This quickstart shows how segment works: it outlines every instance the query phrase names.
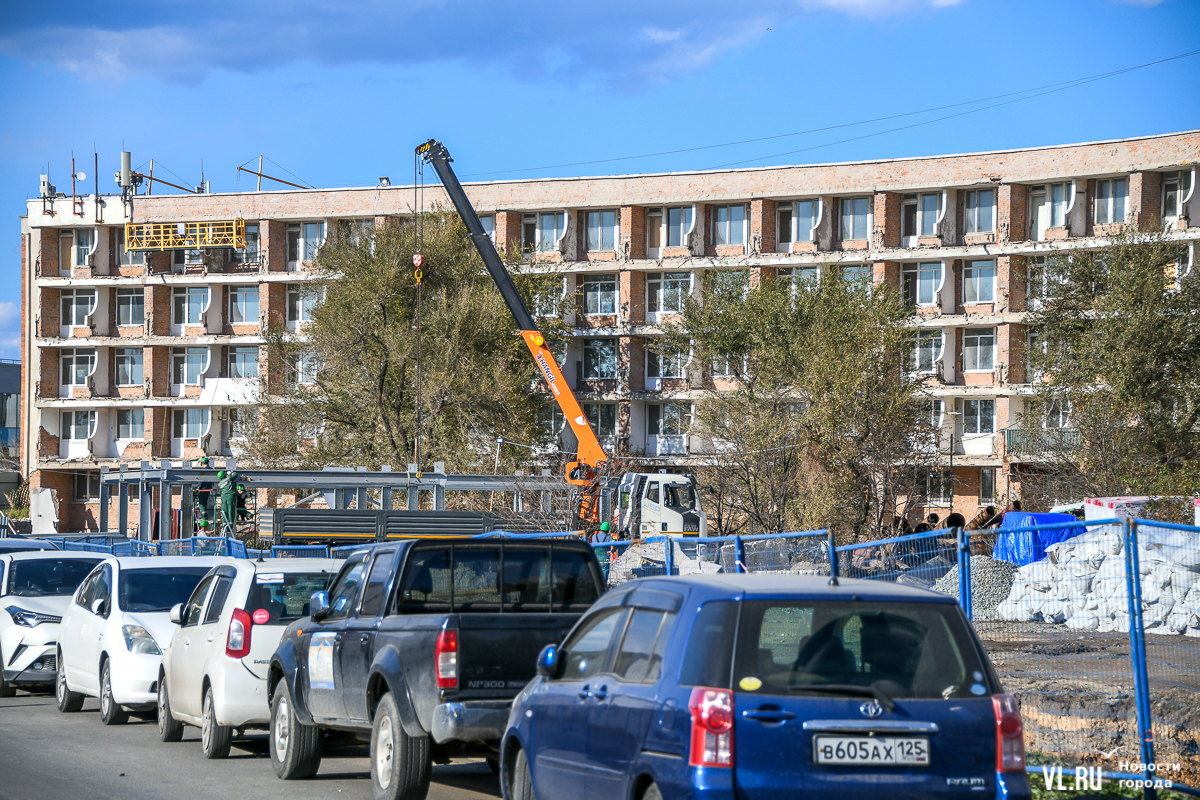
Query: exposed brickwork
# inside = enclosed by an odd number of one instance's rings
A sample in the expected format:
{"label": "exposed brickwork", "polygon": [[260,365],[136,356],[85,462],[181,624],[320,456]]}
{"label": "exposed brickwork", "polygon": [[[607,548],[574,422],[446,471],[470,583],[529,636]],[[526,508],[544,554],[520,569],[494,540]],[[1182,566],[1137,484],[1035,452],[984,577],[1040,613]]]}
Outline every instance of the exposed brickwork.
{"label": "exposed brickwork", "polygon": [[896,248],[900,246],[901,234],[902,194],[890,192],[879,192],[874,195],[873,202],[874,206],[873,215],[873,235],[872,242],[877,246]]}
{"label": "exposed brickwork", "polygon": [[36,335],[40,338],[57,338],[60,333],[60,289],[47,287],[40,291],[40,306],[37,320]]}
{"label": "exposed brickwork", "polygon": [[286,234],[287,222],[275,220],[267,220],[259,223],[260,237],[260,252],[264,258],[269,272],[283,272],[287,270],[286,253]]}
{"label": "exposed brickwork", "polygon": [[884,262],[873,262],[873,281],[876,285],[889,284],[899,289],[901,284],[901,266],[898,262],[882,261]]}
{"label": "exposed brickwork", "polygon": [[1000,186],[997,193],[996,209],[998,241],[1005,242],[1024,241],[1027,237],[1028,189],[1025,185],[1005,183]]}
{"label": "exposed brickwork", "polygon": [[41,398],[53,398],[58,396],[60,375],[59,370],[60,360],[58,350],[53,348],[45,348],[40,351],[40,372],[36,395]]}
{"label": "exposed brickwork", "polygon": [[143,368],[150,385],[151,395],[155,397],[166,397],[170,396],[171,377],[170,372],[170,348],[163,346],[143,347]]}
{"label": "exposed brickwork", "polygon": [[621,253],[628,259],[646,259],[646,208],[637,206],[622,206],[620,210],[620,227],[622,239]]}
{"label": "exposed brickwork", "polygon": [[1162,190],[1161,174],[1157,172],[1134,172],[1129,175],[1128,194],[1129,211],[1128,222],[1138,230],[1147,231],[1159,230],[1161,224]]}
{"label": "exposed brickwork", "polygon": [[144,307],[150,333],[156,336],[170,336],[172,329],[172,316],[171,299],[172,287],[167,285],[148,285],[146,289],[145,303]]}
{"label": "exposed brickwork", "polygon": [[772,253],[776,252],[776,201],[769,199],[757,199],[750,202],[750,230],[751,252]]}

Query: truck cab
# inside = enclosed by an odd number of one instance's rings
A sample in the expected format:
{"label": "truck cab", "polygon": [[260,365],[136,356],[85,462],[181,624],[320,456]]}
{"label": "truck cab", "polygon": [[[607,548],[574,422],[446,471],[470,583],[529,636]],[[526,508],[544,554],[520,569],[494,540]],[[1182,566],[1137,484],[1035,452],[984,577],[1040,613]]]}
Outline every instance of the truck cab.
{"label": "truck cab", "polygon": [[700,502],[698,485],[693,475],[642,472],[623,474],[616,488],[613,509],[614,528],[626,539],[658,534],[707,536],[707,519]]}

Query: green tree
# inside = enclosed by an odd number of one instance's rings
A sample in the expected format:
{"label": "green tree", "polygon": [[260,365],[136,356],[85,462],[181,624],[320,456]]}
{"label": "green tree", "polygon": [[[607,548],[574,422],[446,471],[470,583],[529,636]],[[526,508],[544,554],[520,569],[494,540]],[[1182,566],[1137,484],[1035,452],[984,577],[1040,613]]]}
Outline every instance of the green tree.
{"label": "green tree", "polygon": [[1029,355],[1030,368],[1041,378],[1021,420],[1028,449],[1035,451],[1040,464],[1022,475],[1022,492],[1036,504],[1118,494],[1198,493],[1200,454],[1200,284],[1184,273],[1188,262],[1187,246],[1164,235],[1127,230],[1096,250],[1059,250],[1026,267],[1033,346]]}
{"label": "green tree", "polygon": [[[509,312],[456,214],[442,211],[426,214],[422,225],[396,224],[374,230],[336,229],[321,248],[315,262],[315,280],[303,284],[312,318],[299,335],[276,325],[268,334],[269,367],[260,379],[260,423],[247,438],[247,456],[257,463],[282,468],[318,468],[330,465],[404,466],[414,461],[419,440],[421,468],[428,469],[434,460],[444,461],[449,472],[492,472],[497,436],[526,443],[544,438],[536,423],[548,397],[535,389],[541,380]],[[525,272],[514,277],[531,308],[534,295],[557,298],[558,277]],[[419,298],[412,257],[419,251],[426,258]],[[512,470],[526,452],[505,447],[503,469]],[[514,258],[508,268],[521,273],[521,260]],[[553,324],[546,335],[561,334],[561,324]]]}

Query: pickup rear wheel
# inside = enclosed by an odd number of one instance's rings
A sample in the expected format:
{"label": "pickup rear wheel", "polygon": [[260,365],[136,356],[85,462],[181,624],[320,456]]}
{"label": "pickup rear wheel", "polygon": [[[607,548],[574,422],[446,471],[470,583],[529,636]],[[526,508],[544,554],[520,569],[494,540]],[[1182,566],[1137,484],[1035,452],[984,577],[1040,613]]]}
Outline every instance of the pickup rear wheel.
{"label": "pickup rear wheel", "polygon": [[514,760],[509,796],[510,800],[535,800],[529,766],[527,757],[523,749],[519,749]]}
{"label": "pickup rear wheel", "polygon": [[371,775],[375,800],[424,800],[430,787],[432,763],[429,737],[411,737],[404,731],[394,697],[389,693],[383,696],[376,709],[371,740]]}
{"label": "pickup rear wheel", "polygon": [[184,724],[172,716],[169,696],[164,674],[160,675],[157,702],[157,725],[161,742],[177,742],[182,739]]}
{"label": "pickup rear wheel", "polygon": [[321,762],[321,731],[317,726],[304,725],[296,717],[286,687],[281,680],[275,691],[271,706],[270,751],[272,764],[278,777],[286,780],[308,778],[316,774]]}

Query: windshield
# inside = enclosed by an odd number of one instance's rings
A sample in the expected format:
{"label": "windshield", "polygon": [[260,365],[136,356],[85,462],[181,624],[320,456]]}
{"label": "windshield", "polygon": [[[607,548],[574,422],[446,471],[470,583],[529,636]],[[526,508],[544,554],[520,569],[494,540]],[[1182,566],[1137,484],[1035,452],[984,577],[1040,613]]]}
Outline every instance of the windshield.
{"label": "windshield", "polygon": [[312,593],[325,590],[333,573],[328,572],[283,573],[258,572],[247,599],[246,609],[252,616],[258,609],[265,609],[270,615],[268,622],[255,624],[283,624],[309,615],[309,603]]}
{"label": "windshield", "polygon": [[843,603],[794,600],[744,602],[735,659],[734,689],[763,694],[803,693],[806,686],[836,685],[877,688],[891,698],[928,699],[981,696],[995,691],[957,606],[936,603],[864,602]]}
{"label": "windshield", "polygon": [[142,568],[121,570],[119,581],[119,606],[124,612],[139,612],[167,611],[176,604],[186,602],[201,579],[209,571],[208,567],[191,568]]}
{"label": "windshield", "polygon": [[72,594],[83,580],[102,559],[72,558],[58,558],[14,561],[11,566],[7,590],[8,595],[31,597],[50,596],[63,596]]}

